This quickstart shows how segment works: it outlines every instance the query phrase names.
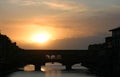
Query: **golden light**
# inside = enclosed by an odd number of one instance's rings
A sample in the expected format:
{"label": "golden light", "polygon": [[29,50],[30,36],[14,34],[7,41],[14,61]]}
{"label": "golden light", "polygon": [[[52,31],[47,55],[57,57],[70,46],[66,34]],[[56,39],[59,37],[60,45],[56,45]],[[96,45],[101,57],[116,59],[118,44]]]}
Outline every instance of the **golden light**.
{"label": "golden light", "polygon": [[35,71],[35,65],[29,64],[30,65],[26,65],[24,68],[24,71],[28,72],[33,71]]}
{"label": "golden light", "polygon": [[47,71],[43,68],[39,69],[44,72],[45,71]]}
{"label": "golden light", "polygon": [[50,41],[50,34],[43,32],[44,33],[39,33],[33,36],[32,41],[35,42],[40,43],[44,43],[48,41],[49,39]]}

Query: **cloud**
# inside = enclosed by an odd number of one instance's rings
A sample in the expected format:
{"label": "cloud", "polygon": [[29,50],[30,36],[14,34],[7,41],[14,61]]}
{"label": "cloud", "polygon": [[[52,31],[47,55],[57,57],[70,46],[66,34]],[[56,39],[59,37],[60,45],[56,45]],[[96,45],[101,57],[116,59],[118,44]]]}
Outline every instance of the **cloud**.
{"label": "cloud", "polygon": [[44,1],[40,0],[8,0],[10,3],[22,6],[35,6],[46,7],[47,10],[48,8],[52,10],[53,9],[54,10],[58,10],[56,11],[61,10],[68,10],[66,11],[70,10],[75,11],[75,10],[80,11],[84,11],[88,9],[82,4],[78,3],[74,1],[66,1],[56,0],[58,1],[54,0],[42,0]]}
{"label": "cloud", "polygon": [[23,6],[27,6],[36,5],[40,5],[41,4],[40,1],[34,0],[9,0],[9,2],[15,4]]}
{"label": "cloud", "polygon": [[49,7],[56,9],[69,10],[74,8],[76,7],[72,7],[68,5],[56,3],[50,2],[43,2],[43,4],[47,5]]}
{"label": "cloud", "polygon": [[[6,34],[12,35],[12,31],[14,35],[14,33],[19,32],[19,33],[15,35],[19,35],[18,38],[22,37],[24,35],[30,27],[30,25],[37,25],[41,27],[41,25],[53,28],[55,28],[50,31],[56,31],[53,33],[55,33],[59,32],[60,33],[55,35],[62,37],[60,38],[63,38],[63,35],[67,37],[71,35],[71,38],[75,38],[77,35],[77,38],[82,37],[88,37],[84,42],[85,43],[81,43],[84,41],[80,41],[79,44],[77,44],[79,40],[80,39],[68,39],[68,38],[64,41],[63,42],[59,40],[58,45],[52,44],[55,46],[63,48],[64,47],[69,46],[66,48],[72,48],[72,44],[74,45],[73,48],[79,47],[80,45],[85,47],[86,43],[87,40],[91,40],[88,38],[90,37],[94,39],[93,41],[97,40],[95,39],[100,39],[101,41],[101,38],[96,38],[100,36],[102,37],[107,36],[109,32],[107,31],[110,29],[120,26],[120,5],[117,4],[120,4],[119,0],[117,2],[113,0],[110,0],[110,2],[106,1],[88,0],[47,0],[0,0],[0,23],[6,32]],[[17,26],[16,31],[12,30],[16,27],[11,28],[11,26]],[[18,27],[27,27],[21,29]],[[67,39],[71,41],[69,41],[67,43]],[[22,32],[25,32],[25,33],[20,33]],[[33,30],[33,28],[30,29]],[[25,29],[27,30],[22,30]],[[76,42],[74,41],[77,40]]]}
{"label": "cloud", "polygon": [[[16,20],[16,19],[12,21],[13,20],[9,21],[2,21],[3,24],[10,25],[23,25],[27,26],[28,25],[29,27],[29,24],[37,25],[41,27],[41,25],[44,26],[54,28],[56,28],[56,30],[61,29],[59,32],[63,32],[63,31],[67,33],[73,37],[78,36],[76,37],[81,37],[92,36],[100,34],[100,33],[104,35],[107,35],[108,30],[119,26],[120,24],[119,19],[120,21],[120,11],[119,6],[115,6],[117,7],[113,7],[105,10],[106,9],[100,10],[84,13],[71,13],[67,14],[67,13],[64,15],[60,15],[56,16],[56,15],[52,17],[51,15],[51,17],[47,16],[46,18],[42,17],[38,17],[32,18]],[[71,33],[74,33],[72,36]],[[68,29],[68,33],[67,31]]]}
{"label": "cloud", "polygon": [[45,1],[41,3],[49,7],[50,8],[57,10],[65,10],[69,11],[67,10],[74,11],[76,10],[83,11],[87,10],[87,8],[81,4],[74,3],[69,1],[67,2],[68,1],[64,2],[61,1],[57,2],[59,1],[56,2],[52,1],[54,2],[50,1],[52,2],[48,1]]}

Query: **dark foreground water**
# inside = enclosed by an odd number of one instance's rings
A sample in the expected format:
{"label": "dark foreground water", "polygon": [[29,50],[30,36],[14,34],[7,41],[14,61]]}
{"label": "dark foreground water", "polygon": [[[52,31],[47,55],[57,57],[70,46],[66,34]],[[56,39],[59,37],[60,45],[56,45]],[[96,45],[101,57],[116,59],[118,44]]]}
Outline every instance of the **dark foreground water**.
{"label": "dark foreground water", "polygon": [[43,65],[40,70],[42,71],[34,71],[34,65],[28,65],[23,68],[23,71],[18,71],[13,73],[6,77],[97,77],[95,75],[89,74],[87,68],[80,65],[77,65],[77,68],[76,66],[72,68],[75,70],[67,71],[63,71],[65,70],[65,66],[61,65],[63,64],[57,63],[53,63],[55,64],[50,63],[46,63],[44,67]]}
{"label": "dark foreground water", "polygon": [[89,74],[85,73],[87,72],[79,71],[60,71],[54,72],[56,71],[52,72],[39,72],[41,71],[29,72],[20,71],[13,73],[7,77],[96,77],[96,76]]}

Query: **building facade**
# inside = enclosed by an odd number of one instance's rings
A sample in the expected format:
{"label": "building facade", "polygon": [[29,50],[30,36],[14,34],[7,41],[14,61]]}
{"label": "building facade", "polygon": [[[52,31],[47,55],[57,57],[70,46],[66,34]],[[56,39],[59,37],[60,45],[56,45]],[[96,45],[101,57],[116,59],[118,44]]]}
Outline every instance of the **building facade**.
{"label": "building facade", "polygon": [[112,71],[114,76],[117,75],[115,76],[120,76],[120,27],[110,30],[112,33],[112,40],[113,52],[113,56],[112,54],[113,58],[112,61],[113,59],[112,64],[113,62],[112,67],[113,67]]}
{"label": "building facade", "polygon": [[113,50],[117,53],[119,53],[120,51],[120,27],[116,28],[109,31],[112,31],[112,40]]}

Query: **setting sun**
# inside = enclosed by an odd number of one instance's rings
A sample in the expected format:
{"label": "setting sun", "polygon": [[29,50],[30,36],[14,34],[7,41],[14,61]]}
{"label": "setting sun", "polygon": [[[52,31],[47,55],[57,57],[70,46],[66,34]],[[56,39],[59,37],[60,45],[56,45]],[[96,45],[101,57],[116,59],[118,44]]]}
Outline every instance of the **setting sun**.
{"label": "setting sun", "polygon": [[34,35],[32,39],[33,42],[42,43],[43,43],[47,42],[50,38],[50,34],[46,33],[41,33]]}

